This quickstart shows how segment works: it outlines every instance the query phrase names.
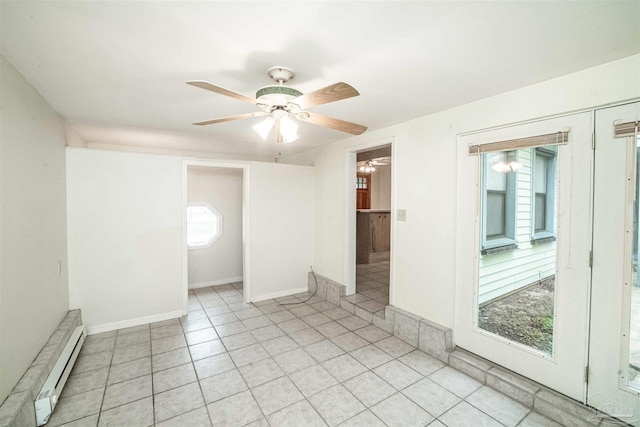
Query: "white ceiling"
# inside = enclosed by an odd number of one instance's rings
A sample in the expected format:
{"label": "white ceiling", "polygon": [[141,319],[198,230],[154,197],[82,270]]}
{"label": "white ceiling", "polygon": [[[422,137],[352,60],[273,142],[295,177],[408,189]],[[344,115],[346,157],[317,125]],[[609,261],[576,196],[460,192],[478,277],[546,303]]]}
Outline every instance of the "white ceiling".
{"label": "white ceiling", "polygon": [[[315,112],[365,125],[373,130],[638,53],[640,49],[640,1],[399,2],[401,1],[352,2],[306,1],[301,2],[245,1],[221,2],[119,2],[1,1],[1,52],[59,112],[75,126],[78,133],[88,142],[145,145],[162,144],[172,148],[250,156],[272,156],[276,142],[263,142],[251,129],[254,119],[195,128],[191,122],[256,111],[253,105],[186,85],[186,80],[205,80],[254,97],[257,88],[271,83],[265,71],[273,65],[292,67],[298,74],[289,84],[306,93],[342,80],[359,89],[361,96],[313,108]],[[283,148],[286,154],[347,138],[351,135],[302,122],[299,140]]]}

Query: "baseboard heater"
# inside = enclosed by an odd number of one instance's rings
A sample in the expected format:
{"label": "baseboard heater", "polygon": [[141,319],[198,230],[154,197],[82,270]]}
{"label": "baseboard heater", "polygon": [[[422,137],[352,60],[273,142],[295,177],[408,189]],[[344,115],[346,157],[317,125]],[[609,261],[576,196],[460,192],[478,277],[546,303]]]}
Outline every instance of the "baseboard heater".
{"label": "baseboard heater", "polygon": [[82,347],[85,337],[85,331],[82,325],[75,328],[43,386],[35,401],[35,408],[37,425],[40,426],[46,424],[58,401],[59,397]]}

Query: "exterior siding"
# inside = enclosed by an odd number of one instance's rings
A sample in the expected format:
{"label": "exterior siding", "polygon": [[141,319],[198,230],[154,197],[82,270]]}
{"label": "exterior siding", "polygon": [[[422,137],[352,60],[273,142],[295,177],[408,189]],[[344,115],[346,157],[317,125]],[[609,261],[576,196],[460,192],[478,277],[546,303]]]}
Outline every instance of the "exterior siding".
{"label": "exterior siding", "polygon": [[516,238],[518,248],[512,251],[480,256],[479,265],[479,304],[485,303],[555,274],[556,242],[551,242],[535,245],[531,243],[532,235],[532,161],[530,149],[517,150],[518,161],[523,166],[517,171],[516,184]]}

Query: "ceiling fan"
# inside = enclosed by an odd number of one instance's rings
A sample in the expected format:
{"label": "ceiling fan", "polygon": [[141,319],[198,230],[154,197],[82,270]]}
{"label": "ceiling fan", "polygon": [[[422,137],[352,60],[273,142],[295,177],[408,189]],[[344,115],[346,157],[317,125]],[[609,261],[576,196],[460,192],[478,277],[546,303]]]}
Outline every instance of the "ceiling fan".
{"label": "ceiling fan", "polygon": [[256,105],[261,111],[192,123],[199,126],[257,117],[268,116],[265,120],[252,127],[265,141],[272,128],[276,128],[276,142],[281,143],[287,143],[295,141],[298,137],[298,126],[292,118],[302,121],[345,132],[355,135],[359,135],[366,131],[367,127],[355,123],[333,118],[307,111],[308,108],[353,97],[359,95],[358,91],[347,83],[339,82],[313,92],[305,94],[285,84],[294,77],[295,73],[289,68],[278,66],[268,69],[268,75],[278,84],[261,87],[253,98],[205,81],[196,80],[186,82],[187,84],[227,96]]}

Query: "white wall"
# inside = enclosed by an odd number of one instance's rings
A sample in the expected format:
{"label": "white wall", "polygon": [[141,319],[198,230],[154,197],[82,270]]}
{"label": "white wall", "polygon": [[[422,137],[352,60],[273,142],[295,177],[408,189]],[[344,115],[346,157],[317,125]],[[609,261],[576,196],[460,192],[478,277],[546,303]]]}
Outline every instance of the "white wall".
{"label": "white wall", "polygon": [[[4,57],[0,56],[1,77],[0,96],[0,109],[2,113],[0,124],[0,224],[1,228],[0,307],[0,405],[15,385],[54,331],[68,309],[67,246],[66,223],[65,168],[65,132],[63,120],[52,108]],[[58,275],[58,262],[62,268]]]}
{"label": "white wall", "polygon": [[313,262],[314,186],[314,168],[283,164],[265,163],[251,163],[249,184],[250,200],[249,220],[251,275],[251,288],[252,302],[305,291],[308,287],[307,274]]}
{"label": "white wall", "polygon": [[82,309],[85,325],[91,329],[99,325],[128,326],[125,322],[135,318],[178,317],[182,309],[182,216],[181,205],[182,183],[181,159],[166,156],[123,153],[76,148],[67,148],[68,220],[70,287],[70,307]]}
{"label": "white wall", "polygon": [[376,170],[371,175],[371,209],[389,210],[391,207],[391,166],[376,166]]}
{"label": "white wall", "polygon": [[[640,56],[636,55],[624,59],[427,116],[395,126],[382,129],[294,156],[287,157],[287,162],[316,165],[316,172],[314,246],[314,267],[317,273],[344,284],[345,210],[345,148],[395,137],[394,169],[394,189],[397,209],[407,209],[407,222],[396,222],[392,253],[394,294],[394,305],[449,327],[454,327],[454,292],[457,269],[472,268],[468,265],[456,266],[456,142],[458,134],[597,106],[629,99],[640,96]],[[473,244],[470,237],[461,244]]]}
{"label": "white wall", "polygon": [[193,248],[188,251],[188,277],[189,287],[194,287],[242,281],[243,267],[242,261],[243,237],[242,221],[243,217],[243,188],[242,169],[189,166],[187,174],[187,204],[209,204],[222,215],[223,233],[211,246],[204,248]]}
{"label": "white wall", "polygon": [[[186,268],[182,213],[183,163],[186,159],[179,157],[76,148],[67,148],[70,306],[81,308],[90,333],[180,316],[185,295],[183,279]],[[249,177],[247,233],[250,259],[250,268],[244,279],[250,282],[253,301],[306,290],[308,267],[312,260],[312,228],[314,173],[310,167],[254,162],[238,163],[239,167],[245,166]]]}

